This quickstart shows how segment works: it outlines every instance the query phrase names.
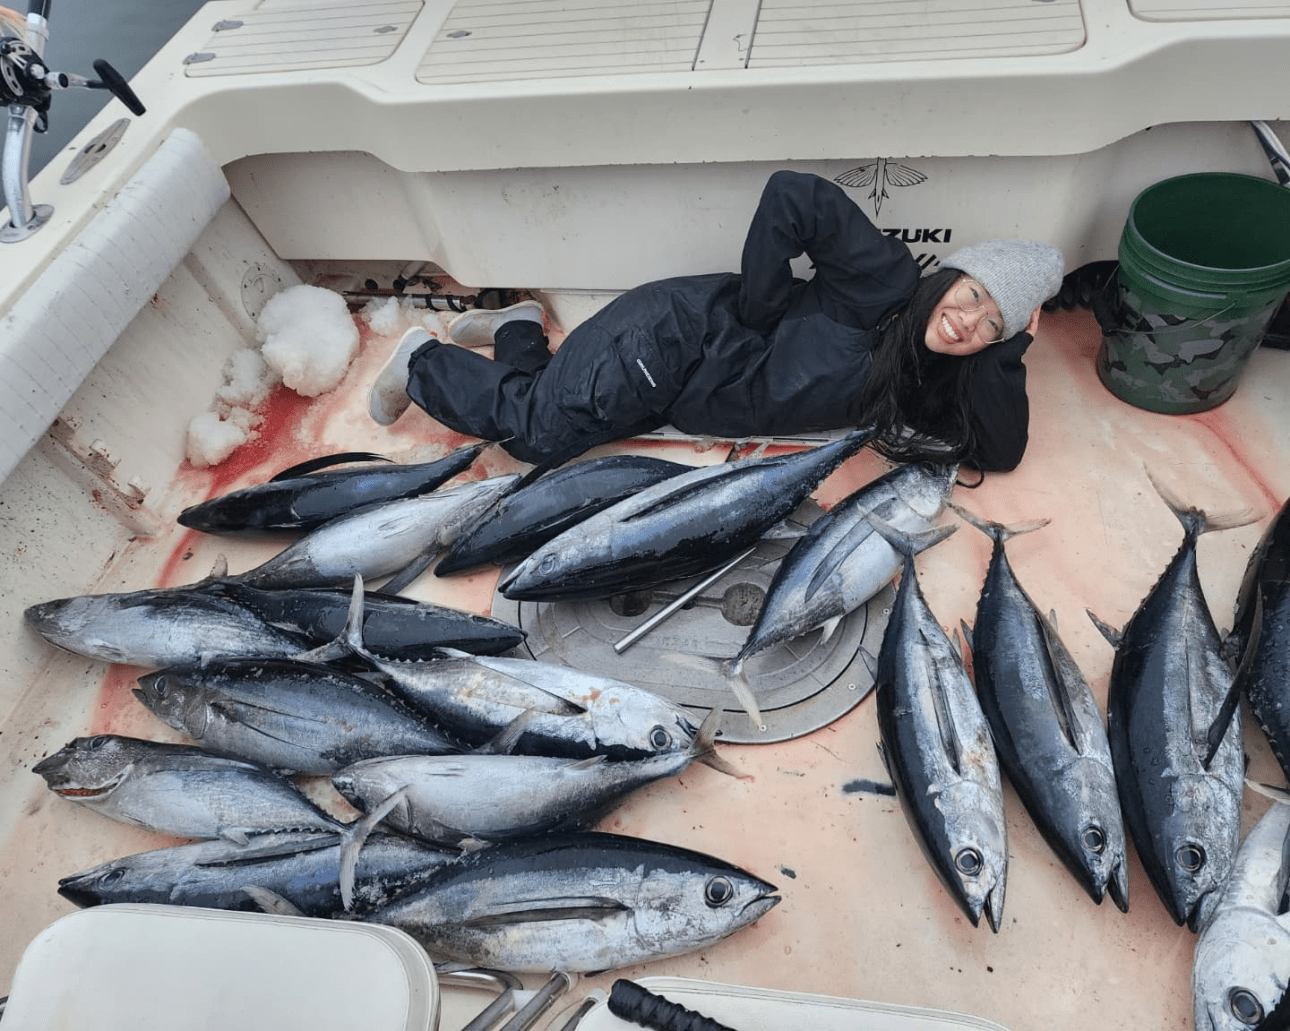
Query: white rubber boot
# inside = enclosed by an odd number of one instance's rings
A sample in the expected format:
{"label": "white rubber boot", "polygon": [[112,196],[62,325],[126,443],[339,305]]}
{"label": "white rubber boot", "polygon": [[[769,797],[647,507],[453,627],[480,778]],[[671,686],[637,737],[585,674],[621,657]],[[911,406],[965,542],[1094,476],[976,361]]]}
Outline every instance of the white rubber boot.
{"label": "white rubber boot", "polygon": [[432,334],[421,328],[413,328],[405,332],[394,352],[374,381],[369,397],[369,412],[373,420],[379,424],[387,426],[393,424],[412,403],[407,393],[408,375],[408,363],[413,352],[424,343],[433,338]]}
{"label": "white rubber boot", "polygon": [[472,309],[456,317],[447,327],[446,338],[451,342],[467,348],[493,345],[495,332],[502,325],[510,321],[524,320],[543,323],[543,309],[538,301],[528,300],[497,310]]}

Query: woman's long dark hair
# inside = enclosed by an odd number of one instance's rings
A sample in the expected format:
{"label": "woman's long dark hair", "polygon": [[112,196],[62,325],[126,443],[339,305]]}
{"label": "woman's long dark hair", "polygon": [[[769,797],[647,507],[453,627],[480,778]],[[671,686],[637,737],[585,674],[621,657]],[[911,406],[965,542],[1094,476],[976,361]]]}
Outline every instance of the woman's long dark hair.
{"label": "woman's long dark hair", "polygon": [[970,402],[975,361],[967,358],[938,354],[925,347],[925,333],[933,310],[962,272],[944,267],[922,278],[905,308],[881,330],[864,396],[866,418],[878,427],[874,448],[892,460],[945,462],[966,460],[975,449]]}

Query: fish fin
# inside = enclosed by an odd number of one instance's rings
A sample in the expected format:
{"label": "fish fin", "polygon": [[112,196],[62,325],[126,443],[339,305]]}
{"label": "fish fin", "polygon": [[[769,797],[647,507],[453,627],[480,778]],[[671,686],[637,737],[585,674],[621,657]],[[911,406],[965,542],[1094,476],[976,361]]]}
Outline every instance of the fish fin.
{"label": "fish fin", "polygon": [[1121,630],[1117,630],[1100,620],[1090,609],[1085,609],[1086,613],[1095,626],[1102,634],[1113,649],[1118,650],[1123,639],[1123,634]]}
{"label": "fish fin", "polygon": [[405,786],[394,792],[365,815],[344,828],[342,832],[342,843],[339,860],[339,884],[343,907],[347,911],[352,908],[358,856],[367,839],[378,824],[399,804],[407,799],[407,787]]}
{"label": "fish fin", "polygon": [[1283,804],[1290,804],[1290,788],[1258,782],[1247,777],[1244,782],[1246,787],[1276,802]]}
{"label": "fish fin", "polygon": [[1248,678],[1256,648],[1262,633],[1263,604],[1262,591],[1258,589],[1255,593],[1255,606],[1250,636],[1239,667],[1232,677],[1228,691],[1206,735],[1207,749],[1202,765],[1207,771],[1226,737],[1228,728],[1238,707],[1243,687]]}
{"label": "fish fin", "polygon": [[1052,520],[1047,517],[1015,524],[1006,525],[984,519],[952,501],[948,501],[946,505],[967,522],[1000,544],[1004,543],[1013,537],[1029,533],[1047,526]]}
{"label": "fish fin", "polygon": [[250,845],[236,852],[216,859],[196,861],[192,866],[202,868],[231,866],[246,862],[251,862],[322,850],[336,845],[339,840],[339,834],[329,832],[311,837],[261,846]]}
{"label": "fish fin", "polygon": [[809,528],[803,526],[788,519],[775,524],[762,534],[762,540],[783,541],[796,541],[805,536]]}
{"label": "fish fin", "polygon": [[1058,625],[1056,609],[1050,609],[1047,618],[1048,621],[1051,625],[1054,631],[1056,631]]}
{"label": "fish fin", "polygon": [[1066,650],[1057,636],[1056,629],[1041,613],[1035,612],[1051,667],[1055,674],[1050,681],[1050,694],[1060,731],[1075,752],[1082,755],[1086,754],[1087,743],[1068,688]]}
{"label": "fish fin", "polygon": [[882,742],[879,740],[876,744],[884,769],[887,773],[888,779],[895,783],[892,773],[886,750]]}
{"label": "fish fin", "polygon": [[380,589],[383,594],[398,595],[421,576],[439,556],[441,549],[432,548],[416,558],[403,569],[396,573],[383,583]]}
{"label": "fish fin", "polygon": [[762,731],[766,730],[760,710],[748,680],[743,671],[743,663],[737,659],[722,661],[703,656],[691,657],[709,664],[708,668],[716,667],[752,721],[754,728]]}
{"label": "fish fin", "polygon": [[219,838],[240,846],[246,846],[249,842],[249,838],[247,832],[243,830],[234,828],[223,828],[219,834]]}
{"label": "fish fin", "polygon": [[821,635],[816,645],[822,645],[828,641],[836,631],[845,617],[843,616],[836,616],[826,621],[821,627]]}
{"label": "fish fin", "polygon": [[528,708],[518,715],[491,739],[474,750],[478,754],[508,755],[513,753],[519,741],[528,728],[542,712],[536,708]]}
{"label": "fish fin", "polygon": [[967,625],[965,620],[960,619],[960,626],[962,637],[970,653],[974,653],[975,648],[971,629]]}
{"label": "fish fin", "polygon": [[957,525],[950,523],[921,532],[909,533],[899,530],[875,514],[870,512],[869,522],[890,545],[903,555],[910,558],[951,536],[957,529]]}
{"label": "fish fin", "polygon": [[[950,708],[948,700],[939,686],[940,681],[939,677],[931,677],[931,696],[943,751],[956,773],[962,774],[962,747]],[[925,646],[929,643],[920,629],[919,634],[923,639]]]}
{"label": "fish fin", "polygon": [[272,477],[269,482],[275,482],[302,477],[316,471],[338,465],[362,462],[392,462],[389,457],[369,452],[345,452],[310,459],[283,470]]}
{"label": "fish fin", "polygon": [[1248,506],[1241,511],[1210,517],[1205,511],[1186,504],[1169,488],[1155,477],[1150,470],[1143,468],[1146,475],[1156,492],[1179,520],[1187,533],[1197,535],[1216,530],[1234,529],[1256,521],[1257,517],[1253,510]]}
{"label": "fish fin", "polygon": [[696,735],[692,748],[696,761],[708,766],[721,773],[743,780],[753,780],[752,775],[743,772],[717,753],[715,745],[724,716],[723,710],[718,706],[712,708],[704,719]]}
{"label": "fish fin", "polygon": [[856,521],[848,531],[829,551],[818,564],[813,572],[804,592],[805,599],[809,601],[816,593],[861,544],[865,542],[875,532],[875,528],[869,517],[877,513],[875,509]]}
{"label": "fish fin", "polygon": [[241,890],[258,905],[263,912],[279,916],[302,917],[306,915],[300,908],[281,895],[269,889],[256,885],[244,885]]}
{"label": "fish fin", "polygon": [[567,769],[579,770],[590,769],[605,764],[608,760],[607,756],[600,754],[599,754],[580,759],[571,759],[563,767]]}
{"label": "fish fin", "polygon": [[477,852],[489,847],[492,843],[485,840],[473,837],[464,837],[457,843],[457,847],[464,853],[472,853]]}
{"label": "fish fin", "polygon": [[594,896],[526,900],[494,906],[474,917],[461,922],[461,927],[488,928],[524,923],[539,923],[564,920],[585,919],[596,920],[608,918],[631,911],[631,907],[613,898]]}
{"label": "fish fin", "polygon": [[863,661],[872,680],[876,680],[878,661],[871,651],[862,645],[859,649],[858,653]]}

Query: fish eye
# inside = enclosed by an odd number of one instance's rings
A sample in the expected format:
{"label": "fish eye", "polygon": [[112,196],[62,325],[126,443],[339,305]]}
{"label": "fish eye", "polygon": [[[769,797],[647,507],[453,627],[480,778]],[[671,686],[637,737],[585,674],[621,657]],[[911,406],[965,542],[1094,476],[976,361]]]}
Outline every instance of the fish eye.
{"label": "fish eye", "polygon": [[1257,997],[1248,989],[1241,987],[1235,987],[1229,990],[1227,1002],[1229,1011],[1235,1019],[1246,1025],[1254,1026],[1264,1021],[1264,1010]]}
{"label": "fish eye", "polygon": [[102,888],[107,888],[111,887],[124,878],[126,872],[123,867],[119,867],[107,872],[100,880],[98,885]]}
{"label": "fish eye", "polygon": [[1105,836],[1102,830],[1095,826],[1089,826],[1081,834],[1081,842],[1083,847],[1096,854],[1102,853],[1106,844]]}
{"label": "fish eye", "polygon": [[662,751],[667,748],[672,744],[672,736],[663,726],[655,726],[650,733],[649,739],[651,747],[658,751]]}
{"label": "fish eye", "polygon": [[168,686],[165,676],[159,676],[153,681],[153,686],[155,693],[158,698],[165,698],[167,694]]}
{"label": "fish eye", "polygon": [[954,863],[957,870],[964,875],[974,876],[980,873],[983,868],[983,860],[979,851],[971,847],[960,850],[954,857]]}
{"label": "fish eye", "polygon": [[107,739],[106,735],[99,735],[90,739],[87,746],[91,749],[99,749],[106,743]]}
{"label": "fish eye", "polygon": [[1194,844],[1185,844],[1178,849],[1175,854],[1175,860],[1184,871],[1191,873],[1199,871],[1206,861],[1206,855],[1204,849]]}
{"label": "fish eye", "polygon": [[552,572],[556,568],[557,560],[555,556],[549,554],[543,558],[539,566],[539,572],[545,574]]}
{"label": "fish eye", "polygon": [[705,901],[709,907],[716,908],[724,905],[734,897],[734,887],[728,878],[719,876],[713,878],[706,883],[704,891]]}

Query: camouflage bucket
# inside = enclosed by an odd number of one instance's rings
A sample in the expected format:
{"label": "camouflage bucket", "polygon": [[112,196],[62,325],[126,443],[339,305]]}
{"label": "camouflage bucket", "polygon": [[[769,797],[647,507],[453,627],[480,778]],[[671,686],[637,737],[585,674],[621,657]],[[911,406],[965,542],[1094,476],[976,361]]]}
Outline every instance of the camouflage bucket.
{"label": "camouflage bucket", "polygon": [[1257,177],[1228,173],[1201,173],[1168,179],[1145,190],[1134,200],[1120,241],[1118,273],[1099,318],[1104,333],[1097,359],[1098,376],[1112,393],[1136,407],[1165,414],[1189,414],[1215,408],[1234,393],[1249,356],[1257,346],[1290,287],[1290,189]]}

